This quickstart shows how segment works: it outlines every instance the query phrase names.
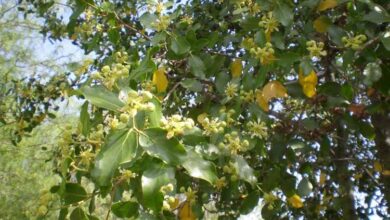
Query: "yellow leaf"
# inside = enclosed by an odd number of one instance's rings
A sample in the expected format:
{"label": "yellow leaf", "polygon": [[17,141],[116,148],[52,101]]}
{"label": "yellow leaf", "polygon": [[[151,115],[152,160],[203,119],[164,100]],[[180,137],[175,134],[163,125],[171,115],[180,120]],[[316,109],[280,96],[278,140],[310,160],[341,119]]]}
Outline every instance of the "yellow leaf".
{"label": "yellow leaf", "polygon": [[329,20],[330,19],[326,19],[328,18],[324,16],[321,16],[319,17],[314,21],[313,26],[316,31],[320,33],[325,33],[330,25],[331,24]]}
{"label": "yellow leaf", "polygon": [[292,207],[296,208],[300,208],[303,207],[303,203],[300,197],[296,194],[295,193],[292,197],[288,198],[288,201]]}
{"label": "yellow leaf", "polygon": [[302,70],[300,67],[299,72],[299,83],[301,84],[303,91],[303,92],[306,96],[310,98],[316,95],[316,86],[318,82],[318,78],[315,72],[312,70],[309,75],[305,76],[304,75]]}
{"label": "yellow leaf", "polygon": [[361,179],[363,176],[361,173],[358,173],[354,175],[354,179],[357,180]]}
{"label": "yellow leaf", "polygon": [[319,180],[319,184],[320,186],[324,185],[324,184],[326,180],[326,174],[321,171],[321,172]]}
{"label": "yellow leaf", "polygon": [[167,78],[165,74],[165,68],[162,67],[160,68],[154,72],[152,81],[155,86],[156,84],[157,90],[157,92],[160,93],[165,92],[168,86],[168,82]]}
{"label": "yellow leaf", "polygon": [[191,205],[189,201],[185,201],[181,208],[180,209],[178,215],[180,220],[195,220],[196,218],[194,213],[193,213]]}
{"label": "yellow leaf", "polygon": [[241,59],[236,59],[232,62],[231,67],[231,73],[233,78],[237,78],[240,77],[240,76],[242,72],[242,64]]}
{"label": "yellow leaf", "polygon": [[258,91],[256,95],[256,100],[258,105],[266,112],[270,111],[269,110],[268,100],[267,102],[264,97],[262,92],[260,91]]}
{"label": "yellow leaf", "polygon": [[385,170],[381,173],[385,176],[390,176],[390,170]]}
{"label": "yellow leaf", "polygon": [[263,96],[266,102],[273,98],[282,98],[287,96],[287,91],[285,87],[278,81],[275,80],[270,82],[265,85],[262,91]]}
{"label": "yellow leaf", "polygon": [[379,161],[375,161],[374,164],[374,170],[377,172],[382,172],[383,169],[381,163]]}
{"label": "yellow leaf", "polygon": [[322,0],[318,6],[317,9],[317,11],[322,11],[336,7],[338,4],[337,0]]}

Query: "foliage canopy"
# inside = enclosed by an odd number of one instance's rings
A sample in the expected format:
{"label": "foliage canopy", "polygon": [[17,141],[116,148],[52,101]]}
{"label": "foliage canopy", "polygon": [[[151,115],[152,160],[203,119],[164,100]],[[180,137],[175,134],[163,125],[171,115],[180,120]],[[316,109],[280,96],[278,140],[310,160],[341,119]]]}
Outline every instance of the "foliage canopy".
{"label": "foliage canopy", "polygon": [[[234,219],[253,210],[261,197],[263,202],[262,217],[266,219],[296,218],[319,219],[349,219],[366,218],[373,214],[386,217],[389,204],[390,146],[386,141],[389,131],[390,26],[389,3],[385,1],[308,0],[304,1],[236,0],[201,1],[131,1],[69,0],[65,4],[53,1],[35,1],[23,0],[18,8],[27,14],[34,13],[44,18],[43,34],[53,40],[70,39],[88,53],[93,53],[97,59],[85,61],[78,70],[66,75],[54,90],[58,92],[54,98],[74,96],[86,100],[81,108],[76,132],[65,132],[54,160],[58,166],[56,172],[63,181],[50,190],[61,197],[60,219],[95,219],[94,197],[110,197],[108,216],[131,217],[142,219],[201,219],[205,214],[217,213],[220,219]],[[59,6],[71,10],[69,20],[58,14]],[[89,192],[81,182],[86,178],[94,184],[94,189]]]}

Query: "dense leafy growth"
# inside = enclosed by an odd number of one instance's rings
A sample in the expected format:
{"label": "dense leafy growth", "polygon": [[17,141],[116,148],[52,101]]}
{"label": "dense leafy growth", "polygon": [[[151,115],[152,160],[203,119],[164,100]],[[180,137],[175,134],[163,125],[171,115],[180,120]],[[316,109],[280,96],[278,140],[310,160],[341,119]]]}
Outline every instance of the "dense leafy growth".
{"label": "dense leafy growth", "polygon": [[[390,133],[389,103],[390,85],[390,18],[388,1],[307,0],[303,1],[240,0],[136,1],[70,0],[66,2],[23,0],[18,8],[26,14],[32,13],[44,19],[43,34],[51,40],[70,39],[87,53],[92,53],[96,59],[84,62],[78,70],[56,80],[59,87],[58,93],[42,92],[42,96],[50,99],[76,97],[83,101],[78,125],[64,133],[58,151],[53,158],[57,166],[55,172],[61,179],[60,183],[50,190],[61,198],[60,219],[133,218],[146,219],[201,219],[212,214],[221,219],[235,219],[252,211],[260,200],[263,205],[261,214],[264,219],[365,219],[372,215],[387,216],[390,203],[390,146],[387,139]],[[20,128],[15,144],[23,137],[23,131],[30,131],[41,118],[56,110],[46,107],[30,114],[31,108],[22,108],[18,119],[27,125]],[[102,217],[94,203],[97,198],[108,198],[107,211]],[[32,106],[46,106],[43,100],[28,99]],[[66,8],[70,13],[69,19],[60,14],[58,8]],[[6,124],[6,119],[0,118]]]}

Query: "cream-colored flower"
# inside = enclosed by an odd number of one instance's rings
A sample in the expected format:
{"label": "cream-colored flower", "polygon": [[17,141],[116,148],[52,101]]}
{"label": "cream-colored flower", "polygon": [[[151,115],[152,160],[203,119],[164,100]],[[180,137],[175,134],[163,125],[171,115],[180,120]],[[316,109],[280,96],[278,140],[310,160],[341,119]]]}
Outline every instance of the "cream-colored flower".
{"label": "cream-colored flower", "polygon": [[310,53],[311,58],[312,57],[316,57],[325,56],[327,55],[327,53],[324,49],[324,43],[322,42],[318,42],[311,40],[306,43],[307,49]]}

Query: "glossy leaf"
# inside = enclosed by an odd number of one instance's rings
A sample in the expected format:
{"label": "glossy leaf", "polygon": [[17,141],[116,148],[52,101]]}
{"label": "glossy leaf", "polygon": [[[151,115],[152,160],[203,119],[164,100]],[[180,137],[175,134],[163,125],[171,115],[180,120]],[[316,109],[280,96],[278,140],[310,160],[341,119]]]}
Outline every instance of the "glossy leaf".
{"label": "glossy leaf", "polygon": [[118,168],[120,164],[131,161],[135,156],[137,149],[137,142],[136,133],[132,129],[128,130],[124,129],[125,130],[114,130],[108,137],[104,145],[99,153],[96,158],[94,170],[93,168],[92,172],[92,176],[96,182],[101,186],[108,186],[113,175]]}
{"label": "glossy leaf", "polygon": [[143,203],[146,207],[158,213],[161,209],[163,204],[163,195],[160,189],[164,185],[170,183],[174,184],[174,172],[173,168],[169,168],[164,166],[163,164],[156,163],[151,165],[143,172],[142,179]]}
{"label": "glossy leaf", "polygon": [[184,148],[175,138],[167,139],[167,133],[163,129],[157,128],[152,128],[144,131],[144,135],[139,135],[139,142],[143,149],[150,154],[150,155],[161,159],[165,162],[169,164],[177,165],[182,163],[186,154],[186,152]]}
{"label": "glossy leaf", "polygon": [[256,184],[257,180],[256,176],[254,175],[254,171],[249,165],[245,159],[241,156],[238,156],[238,155],[234,157],[234,165],[236,169],[238,175],[240,179],[241,179],[248,182],[249,183],[253,186]]}
{"label": "glossy leaf", "polygon": [[187,155],[184,160],[182,165],[188,172],[190,176],[197,178],[203,179],[212,184],[216,181],[217,178],[214,165],[210,162],[203,159],[200,155],[195,152],[190,150],[191,151],[187,151]]}

